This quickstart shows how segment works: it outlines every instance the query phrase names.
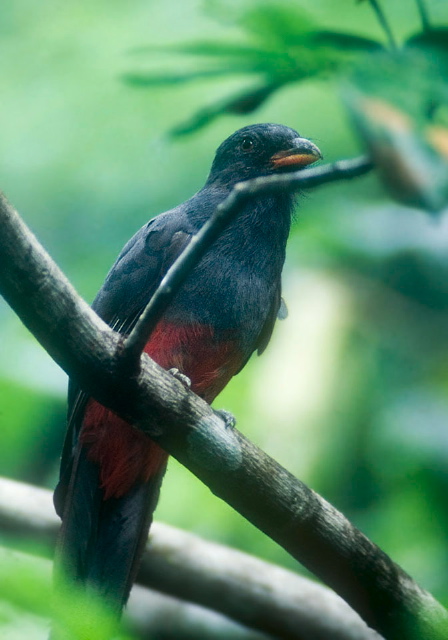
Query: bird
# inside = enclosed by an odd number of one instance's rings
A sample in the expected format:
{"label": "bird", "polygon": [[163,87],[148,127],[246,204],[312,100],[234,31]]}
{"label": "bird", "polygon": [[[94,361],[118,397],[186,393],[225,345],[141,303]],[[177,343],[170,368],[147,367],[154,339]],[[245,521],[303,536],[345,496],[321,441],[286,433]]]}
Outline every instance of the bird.
{"label": "bird", "polygon": [[[55,558],[56,572],[79,590],[99,596],[118,623],[136,577],[167,465],[168,455],[158,444],[87,394],[73,380],[69,382],[67,431],[61,461],[59,481],[54,494],[55,509],[62,520]],[[269,342],[277,317],[282,315],[281,277],[292,216],[297,196],[286,190],[251,198],[192,270],[158,322],[143,350],[164,369],[177,371],[191,380],[191,390],[210,404],[255,352],[262,353]],[[321,159],[321,152],[315,144],[290,127],[271,123],[244,126],[228,137],[218,148],[204,186],[187,201],[149,220],[126,244],[113,265],[92,305],[97,314],[114,330],[124,335],[129,334],[169,268],[199,230],[238,182],[258,177],[299,170]]]}

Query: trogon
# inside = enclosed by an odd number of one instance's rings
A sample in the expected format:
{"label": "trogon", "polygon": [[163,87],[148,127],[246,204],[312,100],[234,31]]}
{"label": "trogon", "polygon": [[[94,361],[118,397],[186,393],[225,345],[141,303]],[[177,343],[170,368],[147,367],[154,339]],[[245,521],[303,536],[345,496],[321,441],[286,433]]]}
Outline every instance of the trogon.
{"label": "trogon", "polygon": [[[118,619],[127,600],[147,537],[169,455],[148,437],[85,393],[72,380],[69,387],[68,428],[62,456],[59,482],[54,495],[55,508],[63,520],[56,554],[57,572],[64,572],[68,581],[83,590],[98,594]],[[264,352],[281,308],[281,277],[295,196],[287,191],[255,197],[246,204],[191,272],[161,318],[145,347],[146,353],[164,368],[178,370],[191,380],[191,389],[210,404],[255,351]],[[93,304],[93,309],[117,332],[128,335],[169,267],[229,193],[238,181],[304,168],[321,157],[319,149],[291,128],[276,124],[256,124],[239,129],[219,146],[204,187],[184,203],[150,220],[128,241],[115,262]]]}

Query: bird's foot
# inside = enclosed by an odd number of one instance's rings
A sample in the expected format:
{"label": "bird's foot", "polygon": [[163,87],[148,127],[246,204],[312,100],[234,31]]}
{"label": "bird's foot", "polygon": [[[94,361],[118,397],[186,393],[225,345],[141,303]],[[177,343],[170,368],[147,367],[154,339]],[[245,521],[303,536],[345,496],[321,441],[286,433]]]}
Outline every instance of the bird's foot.
{"label": "bird's foot", "polygon": [[188,389],[191,387],[191,381],[189,377],[184,374],[177,368],[172,368],[167,371],[173,376],[173,377],[179,381]]}
{"label": "bird's foot", "polygon": [[236,419],[233,415],[233,414],[225,410],[214,410],[215,415],[216,415],[221,419],[224,421],[226,428],[231,429],[235,428],[236,424]]}

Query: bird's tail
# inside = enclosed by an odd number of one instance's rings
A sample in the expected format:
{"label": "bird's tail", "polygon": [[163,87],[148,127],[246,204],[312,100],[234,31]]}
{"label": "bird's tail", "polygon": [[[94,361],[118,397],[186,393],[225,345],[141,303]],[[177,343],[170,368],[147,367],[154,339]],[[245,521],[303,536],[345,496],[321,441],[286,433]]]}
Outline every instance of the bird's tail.
{"label": "bird's tail", "polygon": [[[63,491],[63,505],[57,504],[62,513],[62,524],[55,556],[55,587],[57,596],[61,593],[63,601],[71,597],[71,592],[83,593],[81,600],[72,599],[76,606],[82,606],[82,598],[93,596],[98,598],[115,620],[119,619],[137,572],[158,498],[168,456],[164,451],[162,456],[157,446],[157,464],[153,464],[150,477],[140,477],[124,492],[110,496],[104,484],[101,466],[92,457],[88,446],[79,442],[71,468],[70,479]],[[65,634],[53,632],[53,639],[63,638]],[[73,615],[77,617],[86,613],[73,610]],[[58,503],[58,491],[54,502]],[[66,602],[61,604],[66,609]]]}

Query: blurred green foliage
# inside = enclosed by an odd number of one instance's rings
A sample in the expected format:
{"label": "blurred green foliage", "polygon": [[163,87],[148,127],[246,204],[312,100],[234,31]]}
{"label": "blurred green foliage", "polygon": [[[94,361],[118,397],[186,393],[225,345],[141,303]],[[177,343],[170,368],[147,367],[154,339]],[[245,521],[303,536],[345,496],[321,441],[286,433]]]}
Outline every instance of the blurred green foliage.
{"label": "blurred green foliage", "polygon": [[[448,126],[446,73],[448,8],[444,1],[427,0],[424,4],[432,31],[423,31],[417,2],[409,0],[382,2],[401,54],[392,58],[388,40],[368,2],[324,0],[285,2],[254,0],[187,0],[171,3],[154,0],[77,2],[15,0],[0,7],[2,77],[0,185],[83,296],[90,302],[122,245],[146,219],[186,199],[203,184],[216,147],[232,130],[252,122],[274,121],[289,124],[318,143],[328,162],[378,145],[378,122],[364,118],[362,130],[351,125],[358,112],[349,97],[353,88],[396,109],[412,122],[412,152],[394,142],[389,148],[412,167],[428,149],[427,128]],[[448,219],[441,214],[434,220],[423,211],[392,201],[374,175],[354,182],[323,187],[301,199],[290,242],[283,283],[290,316],[277,326],[271,346],[260,360],[254,358],[215,403],[235,413],[240,429],[294,473],[328,498],[432,593],[447,604],[448,464]],[[54,487],[64,430],[65,378],[0,300],[0,461],[3,474]],[[299,570],[295,562],[207,490],[176,462],[171,461],[156,517]],[[430,161],[445,162],[443,135],[437,134]],[[387,140],[389,118],[379,124]],[[34,607],[15,602],[31,612]]]}
{"label": "blurred green foliage", "polygon": [[0,548],[0,626],[3,638],[22,640],[26,637],[47,638],[49,629],[48,621],[43,624],[42,615],[48,620],[51,616],[55,615],[55,625],[64,630],[64,640],[101,640],[112,637],[116,640],[133,640],[128,634],[116,635],[116,622],[93,594],[77,593],[71,587],[69,597],[56,597],[52,592],[51,584],[50,563],[42,559]]}

